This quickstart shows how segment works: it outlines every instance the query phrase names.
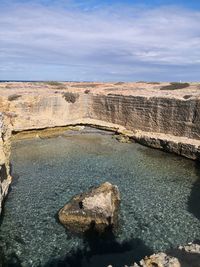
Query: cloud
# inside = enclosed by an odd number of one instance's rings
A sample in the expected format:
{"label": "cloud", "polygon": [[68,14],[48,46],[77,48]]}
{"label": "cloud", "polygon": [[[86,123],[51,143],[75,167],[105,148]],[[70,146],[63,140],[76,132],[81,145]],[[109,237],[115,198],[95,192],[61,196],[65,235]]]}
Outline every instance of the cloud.
{"label": "cloud", "polygon": [[30,2],[6,5],[2,4],[0,14],[0,79],[26,79],[97,80],[136,80],[140,79],[173,80],[198,80],[197,74],[200,69],[200,11],[189,10],[176,7],[166,7],[150,8],[118,5],[113,7],[109,6],[102,8],[94,8],[90,10],[73,6],[71,1],[59,6],[55,3],[51,5],[34,4]]}

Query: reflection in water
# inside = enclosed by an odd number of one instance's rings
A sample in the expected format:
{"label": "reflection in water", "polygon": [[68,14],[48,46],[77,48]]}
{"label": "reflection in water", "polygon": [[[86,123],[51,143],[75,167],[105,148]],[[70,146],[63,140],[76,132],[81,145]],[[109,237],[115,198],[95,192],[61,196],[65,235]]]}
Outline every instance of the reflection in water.
{"label": "reflection in water", "polygon": [[111,264],[116,267],[120,267],[124,265],[125,262],[130,265],[134,261],[132,260],[138,261],[146,255],[151,255],[152,251],[144,244],[142,240],[138,239],[132,239],[119,243],[116,239],[112,231],[109,227],[105,232],[105,233],[100,235],[91,225],[91,228],[85,233],[83,237],[84,243],[84,249],[78,249],[69,254],[65,255],[64,257],[53,259],[46,263],[44,267],[53,267],[58,266],[63,267],[91,267],[93,266],[98,267],[107,266]]}

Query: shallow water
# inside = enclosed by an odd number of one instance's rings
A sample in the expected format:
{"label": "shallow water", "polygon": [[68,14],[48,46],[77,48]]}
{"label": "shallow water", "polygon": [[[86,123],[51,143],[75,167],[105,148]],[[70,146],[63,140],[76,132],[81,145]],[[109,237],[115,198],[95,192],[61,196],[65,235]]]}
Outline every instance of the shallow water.
{"label": "shallow water", "polygon": [[[195,162],[136,144],[121,144],[111,136],[99,132],[95,133],[91,132],[86,134],[67,134],[61,137],[46,139],[39,139],[19,141],[13,144],[12,155],[12,166],[15,179],[12,188],[5,205],[4,215],[0,230],[0,242],[3,266],[82,266],[103,267],[111,264],[117,267],[130,263],[156,251],[165,250],[200,238],[199,204],[198,200],[200,189],[200,170]],[[105,181],[109,181],[117,185],[121,193],[120,229],[117,235],[104,240],[78,237],[66,232],[64,228],[57,221],[57,212],[72,196]]]}

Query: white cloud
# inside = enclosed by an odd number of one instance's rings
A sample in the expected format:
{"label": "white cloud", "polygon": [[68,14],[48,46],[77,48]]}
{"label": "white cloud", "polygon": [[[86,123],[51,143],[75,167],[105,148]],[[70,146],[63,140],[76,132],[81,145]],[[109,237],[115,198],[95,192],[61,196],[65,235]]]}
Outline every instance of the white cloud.
{"label": "white cloud", "polygon": [[[43,79],[57,79],[70,80],[72,76],[82,80],[93,80],[97,79],[106,80],[111,79],[132,80],[144,78],[149,79],[171,79],[176,79],[176,73],[179,80],[181,75],[187,75],[188,79],[198,79],[194,74],[200,67],[200,12],[171,7],[165,7],[154,9],[118,7],[99,9],[95,9],[89,12],[84,10],[52,6],[35,5],[30,3],[25,5],[13,5],[2,7],[0,17],[0,79],[12,78],[27,79],[26,77],[37,80],[39,70],[41,79],[44,73]],[[11,73],[15,71],[15,75],[11,77]],[[189,66],[191,74],[187,72]],[[6,69],[11,69],[10,74]]]}

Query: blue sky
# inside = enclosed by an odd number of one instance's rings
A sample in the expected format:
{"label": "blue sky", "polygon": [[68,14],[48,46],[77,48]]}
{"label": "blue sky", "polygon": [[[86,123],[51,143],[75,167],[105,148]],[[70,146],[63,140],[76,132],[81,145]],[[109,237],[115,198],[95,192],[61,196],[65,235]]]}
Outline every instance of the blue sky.
{"label": "blue sky", "polygon": [[145,1],[137,0],[133,1],[127,0],[122,1],[106,0],[99,1],[95,0],[82,1],[64,0],[0,0],[0,80],[65,80],[88,81],[135,81],[139,80],[158,81],[199,81],[200,65],[200,1],[195,0],[185,1],[178,0],[170,1],[157,0]]}

